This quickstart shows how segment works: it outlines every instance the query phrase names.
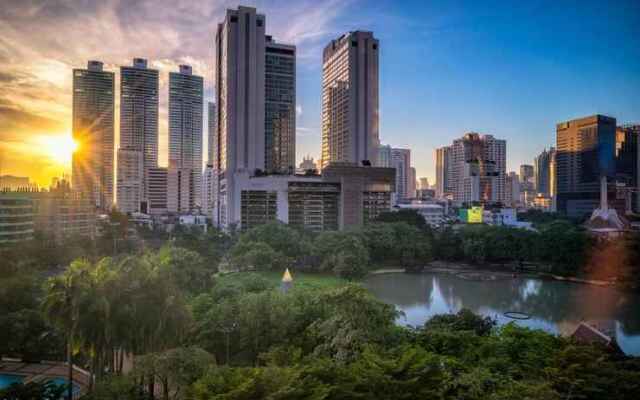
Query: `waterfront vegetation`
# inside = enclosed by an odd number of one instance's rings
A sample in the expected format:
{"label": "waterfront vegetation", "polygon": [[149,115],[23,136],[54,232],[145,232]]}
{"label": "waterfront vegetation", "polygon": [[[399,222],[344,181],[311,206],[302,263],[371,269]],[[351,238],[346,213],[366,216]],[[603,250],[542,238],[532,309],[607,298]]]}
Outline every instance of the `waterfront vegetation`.
{"label": "waterfront vegetation", "polygon": [[[55,245],[38,240],[3,250],[0,283],[0,354],[32,359],[65,359],[65,343],[71,342],[74,363],[90,370],[97,377],[88,399],[148,399],[154,387],[157,399],[387,399],[439,398],[444,399],[497,399],[634,398],[640,390],[640,359],[613,354],[603,348],[578,344],[564,338],[511,325],[497,327],[493,321],[464,310],[454,316],[438,316],[417,328],[398,327],[394,308],[377,300],[356,281],[374,268],[396,265],[417,271],[433,260],[518,266],[521,262],[538,262],[554,273],[586,274],[602,245],[593,241],[580,228],[564,220],[539,225],[539,232],[481,226],[433,231],[413,214],[402,212],[357,230],[319,233],[302,232],[275,222],[243,232],[210,230],[206,234],[179,230],[170,235],[151,231],[140,232],[138,240],[131,239],[121,224],[94,240],[74,239]],[[629,238],[605,249],[625,256],[612,273],[630,272],[638,251],[637,238]],[[291,268],[295,285],[285,294],[279,289],[283,268]]]}

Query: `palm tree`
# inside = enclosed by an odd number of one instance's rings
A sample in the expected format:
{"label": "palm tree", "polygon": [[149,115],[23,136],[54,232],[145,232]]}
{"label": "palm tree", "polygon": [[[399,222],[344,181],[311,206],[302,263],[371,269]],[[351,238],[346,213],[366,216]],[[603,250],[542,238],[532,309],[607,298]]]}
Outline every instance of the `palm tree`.
{"label": "palm tree", "polygon": [[69,383],[68,394],[69,399],[72,399],[73,389],[73,353],[74,347],[81,346],[80,337],[76,335],[79,318],[79,299],[85,285],[91,265],[87,260],[78,260],[73,262],[70,266],[63,274],[49,279],[47,283],[46,294],[43,305],[46,317],[52,324],[65,333],[67,344],[68,378]]}

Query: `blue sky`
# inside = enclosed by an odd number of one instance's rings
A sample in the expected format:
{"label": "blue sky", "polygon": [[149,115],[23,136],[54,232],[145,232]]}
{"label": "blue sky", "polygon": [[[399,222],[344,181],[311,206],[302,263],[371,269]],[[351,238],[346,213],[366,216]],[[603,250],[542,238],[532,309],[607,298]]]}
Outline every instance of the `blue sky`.
{"label": "blue sky", "polygon": [[520,163],[530,163],[539,151],[554,144],[556,122],[598,113],[614,116],[622,123],[640,121],[640,1],[513,1],[267,0],[256,1],[196,0],[4,0],[0,12],[0,153],[3,173],[29,175],[44,183],[63,168],[35,145],[50,136],[55,139],[69,134],[71,122],[71,69],[85,66],[88,59],[104,60],[106,69],[117,72],[120,65],[129,65],[133,57],[145,57],[161,74],[160,123],[160,162],[167,163],[167,76],[182,63],[193,65],[194,73],[204,76],[208,101],[213,94],[213,40],[216,24],[222,20],[226,9],[242,4],[254,6],[267,17],[267,31],[278,40],[298,45],[297,118],[297,160],[308,154],[318,158],[321,144],[320,127],[321,56],[324,45],[347,30],[372,30],[380,42],[380,131],[382,143],[410,148],[418,176],[434,177],[433,150],[472,130],[507,140],[507,162],[509,170],[517,170]]}
{"label": "blue sky", "polygon": [[[381,140],[391,145],[411,148],[413,160],[419,176],[434,177],[433,150],[472,130],[507,140],[508,168],[515,171],[520,163],[531,163],[534,155],[555,142],[555,123],[595,113],[611,114],[621,122],[640,122],[640,1],[561,2],[539,1],[515,2],[389,1],[354,3],[337,25],[344,30],[361,28],[374,31],[381,44],[380,62]],[[318,109],[319,68],[300,67],[300,75],[310,77],[299,81],[299,92],[303,109]],[[299,152],[312,151],[318,141],[303,137],[299,139]],[[301,115],[299,125],[319,126],[319,115]],[[361,14],[360,21],[352,21],[350,16]]]}

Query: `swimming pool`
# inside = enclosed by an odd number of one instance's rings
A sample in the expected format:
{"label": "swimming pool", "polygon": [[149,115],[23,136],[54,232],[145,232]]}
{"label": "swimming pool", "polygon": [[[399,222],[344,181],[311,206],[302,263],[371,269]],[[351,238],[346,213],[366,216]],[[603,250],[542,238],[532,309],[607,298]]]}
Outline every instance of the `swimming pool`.
{"label": "swimming pool", "polygon": [[[55,384],[59,386],[65,386],[68,384],[68,380],[63,378],[51,378],[53,379],[48,379],[49,382],[53,382]],[[74,383],[73,388],[73,392],[74,396],[80,392],[80,387]],[[63,396],[65,396],[64,398],[66,399],[66,393],[67,395],[66,391]]]}
{"label": "swimming pool", "polygon": [[14,383],[18,383],[23,381],[24,377],[20,375],[8,374],[0,374],[0,389],[3,389],[10,386],[10,385]]}

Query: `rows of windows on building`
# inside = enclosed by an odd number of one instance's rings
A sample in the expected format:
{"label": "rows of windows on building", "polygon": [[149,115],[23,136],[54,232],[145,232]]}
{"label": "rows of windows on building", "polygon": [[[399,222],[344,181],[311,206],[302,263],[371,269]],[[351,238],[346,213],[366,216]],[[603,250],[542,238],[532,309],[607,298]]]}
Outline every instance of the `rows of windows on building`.
{"label": "rows of windows on building", "polygon": [[[498,204],[519,209],[535,208],[547,211],[556,211],[573,218],[584,218],[600,208],[605,198],[608,207],[615,208],[620,215],[640,212],[638,162],[640,125],[618,125],[615,118],[601,115],[593,115],[556,124],[556,144],[533,157],[533,164],[522,164],[518,171],[505,172],[506,142],[489,136],[470,133],[435,151],[436,179],[435,196],[458,206],[473,204]],[[606,186],[601,185],[602,178],[607,182]]]}
{"label": "rows of windows on building", "polygon": [[[104,70],[102,62],[90,60],[86,69],[73,69],[73,138],[79,145],[72,162],[73,201],[84,201],[97,212],[107,212],[114,206],[127,214],[155,216],[201,214],[222,228],[237,224],[243,229],[274,219],[314,230],[326,230],[367,223],[382,212],[397,208],[414,208],[436,225],[451,206],[496,204],[512,208],[537,208],[560,211],[571,216],[584,215],[597,207],[601,192],[600,177],[606,176],[611,204],[620,209],[638,211],[638,142],[639,126],[617,126],[615,118],[598,115],[557,124],[556,146],[546,149],[516,172],[506,172],[507,141],[472,131],[435,151],[436,181],[432,187],[426,178],[417,179],[409,150],[379,143],[379,42],[370,31],[350,31],[329,42],[322,55],[321,122],[322,141],[319,161],[307,156],[296,170],[296,46],[280,43],[266,33],[267,18],[251,6],[228,10],[215,32],[215,102],[204,103],[204,78],[193,74],[191,66],[181,65],[168,78],[168,167],[158,165],[159,71],[148,67],[147,59],[135,58],[131,66],[120,66],[120,140],[116,148],[114,131],[115,73]],[[31,200],[32,209],[18,205],[10,218],[15,235],[24,234],[20,220],[40,209],[52,209],[41,199]],[[208,146],[203,161],[203,137],[206,133]],[[6,201],[18,204],[20,196]],[[203,124],[206,109],[208,125]],[[24,187],[28,182],[13,182]]]}

